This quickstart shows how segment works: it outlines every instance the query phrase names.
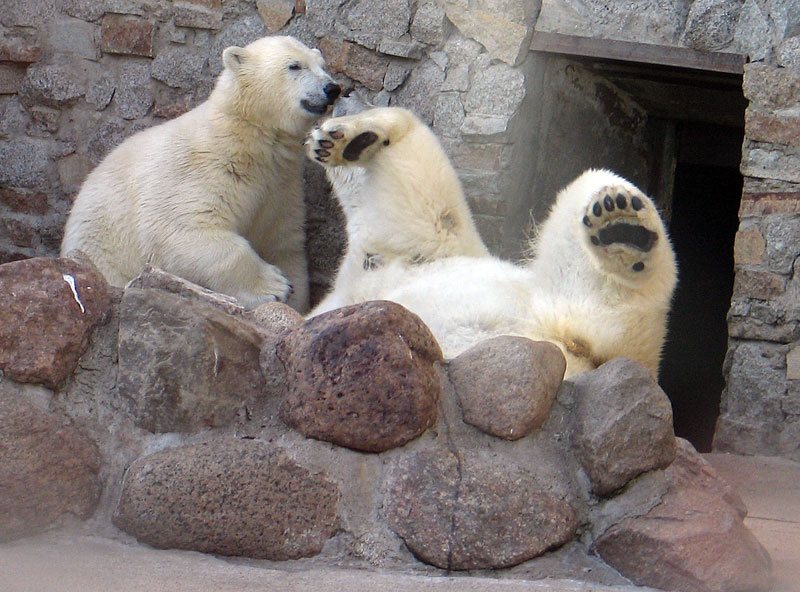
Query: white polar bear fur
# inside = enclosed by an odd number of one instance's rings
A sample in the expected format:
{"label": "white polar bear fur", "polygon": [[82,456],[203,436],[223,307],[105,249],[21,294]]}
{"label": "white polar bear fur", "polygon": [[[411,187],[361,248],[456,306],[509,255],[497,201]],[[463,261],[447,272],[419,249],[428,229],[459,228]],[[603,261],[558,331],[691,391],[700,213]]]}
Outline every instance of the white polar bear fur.
{"label": "white polar bear fur", "polygon": [[[325,71],[321,54],[290,37],[265,37],[243,48],[228,47],[223,54],[224,68],[208,100],[182,116],[136,134],[114,149],[85,180],[66,224],[62,253],[77,249],[84,251],[113,285],[122,286],[138,275],[147,263],[211,289],[236,297],[247,307],[289,297],[289,304],[301,310],[307,307],[307,275],[304,242],[305,208],[302,195],[302,137],[334,98],[325,93],[336,86]],[[304,102],[318,112],[311,112],[303,106]]]}
{"label": "white polar bear fur", "polygon": [[[448,251],[444,257],[414,265],[407,260],[416,253],[416,245],[410,245],[405,257],[394,255],[375,269],[354,268],[338,278],[333,292],[310,314],[314,316],[338,306],[378,299],[396,301],[420,316],[433,332],[449,359],[485,339],[500,335],[518,335],[557,344],[567,358],[567,376],[591,369],[615,357],[625,356],[641,362],[657,379],[659,361],[666,333],[667,317],[677,276],[674,253],[654,204],[628,181],[607,170],[588,170],[560,192],[531,245],[532,258],[520,265],[481,255],[486,248],[471,230],[463,232],[464,252]],[[647,206],[637,213],[628,207],[630,216],[658,236],[653,247],[647,254],[627,245],[613,244],[600,248],[592,244],[583,217],[608,188],[638,196]],[[378,171],[386,175],[415,176],[415,187],[432,187],[439,172],[424,165],[446,159],[443,154],[397,149],[403,145],[392,142],[386,147],[376,147],[374,156],[365,151],[363,162],[350,162],[330,157],[321,162],[326,167],[363,165],[376,179]],[[393,195],[398,202],[415,206],[401,209],[408,214],[391,220],[390,229],[419,227],[417,217],[430,218],[439,207],[429,195],[423,201],[412,191]],[[332,129],[346,129],[345,122],[356,130],[386,128],[376,124],[375,116],[394,119],[392,108],[372,114],[372,121],[365,114],[328,120],[312,135],[312,142]],[[378,184],[360,184],[363,195],[359,203],[372,203],[371,194],[387,199],[404,185],[395,177]],[[361,225],[351,225],[348,220],[349,241],[359,245],[364,239]],[[366,213],[344,205],[352,197],[347,194],[342,202],[348,218]],[[329,167],[329,177],[341,186],[342,173]],[[630,265],[645,260],[644,269],[635,272]],[[383,228],[384,219],[373,219],[373,227]],[[425,237],[429,242],[437,239],[432,232]],[[369,212],[373,216],[384,216],[381,210]],[[392,167],[377,165],[391,160]],[[445,176],[449,178],[451,168],[447,164]],[[439,145],[430,143],[425,145],[432,150]],[[363,180],[356,174],[354,186]],[[313,144],[307,152],[314,155]]]}
{"label": "white polar bear fur", "polygon": [[[352,118],[361,127],[379,131],[380,139],[365,151],[376,149],[374,155],[363,161],[363,167],[337,167],[328,169],[328,175],[346,218],[348,244],[332,290],[318,306],[316,310],[328,310],[364,300],[359,294],[366,265],[385,266],[395,261],[403,265],[414,265],[456,255],[489,256],[472,219],[457,176],[434,133],[411,112],[400,108],[374,108],[360,114],[335,118],[344,129]],[[334,114],[349,100],[345,97],[337,103]],[[420,155],[412,160],[404,158],[405,154]],[[388,145],[383,144],[385,136],[391,138]]]}

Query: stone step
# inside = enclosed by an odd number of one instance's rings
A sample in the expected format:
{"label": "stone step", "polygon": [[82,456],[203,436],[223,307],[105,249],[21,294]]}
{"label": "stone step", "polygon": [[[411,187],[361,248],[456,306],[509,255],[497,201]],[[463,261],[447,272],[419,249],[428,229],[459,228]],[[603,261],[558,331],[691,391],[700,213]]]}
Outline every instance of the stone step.
{"label": "stone step", "polygon": [[[140,592],[259,592],[277,590],[284,592],[364,592],[377,590],[398,592],[648,592],[646,588],[627,586],[607,586],[572,580],[553,579],[533,581],[464,576],[449,577],[311,565],[307,562],[286,562],[279,570],[266,562],[244,559],[226,559],[194,552],[159,550],[126,540],[117,540],[82,531],[65,530],[0,545],[0,589],[4,592]],[[742,497],[750,511],[745,523],[770,553],[773,561],[775,581],[773,592],[797,592],[800,579],[800,464],[780,458],[709,454],[704,456]]]}
{"label": "stone step", "polygon": [[163,550],[73,531],[64,531],[0,545],[0,591],[5,592],[336,592],[570,592],[656,592],[651,589],[632,586],[608,586],[563,579],[531,581],[462,576],[445,577],[321,566],[305,569],[296,566],[278,570],[253,560],[229,560],[194,552]]}

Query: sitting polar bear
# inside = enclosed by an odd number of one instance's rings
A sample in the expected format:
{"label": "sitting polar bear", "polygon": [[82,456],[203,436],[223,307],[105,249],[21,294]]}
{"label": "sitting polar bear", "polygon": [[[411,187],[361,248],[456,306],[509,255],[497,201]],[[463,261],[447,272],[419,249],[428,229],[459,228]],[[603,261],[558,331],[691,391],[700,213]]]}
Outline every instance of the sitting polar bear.
{"label": "sitting polar bear", "polygon": [[75,248],[85,252],[113,285],[121,286],[138,275],[147,263],[209,288],[235,297],[244,305],[251,308],[266,301],[282,300],[301,310],[307,307],[308,294],[304,228],[305,210],[302,194],[303,138],[312,124],[337,98],[341,90],[325,70],[322,54],[289,37],[266,37],[243,47],[228,47],[222,54],[224,68],[208,100],[182,116],[136,134],[112,151],[86,179],[68,218],[61,250],[63,255]]}
{"label": "sitting polar bear", "polygon": [[567,376],[591,369],[617,356],[627,356],[645,365],[656,378],[677,271],[674,253],[654,203],[631,183],[607,170],[588,170],[561,191],[531,245],[532,258],[518,265],[489,256],[472,223],[455,174],[435,137],[420,120],[402,108],[375,108],[323,122],[307,139],[307,154],[326,168],[346,214],[349,239],[348,251],[332,292],[312,312],[311,317],[333,308],[369,300],[384,299],[400,303],[420,316],[438,339],[446,356],[452,358],[484,339],[500,335],[515,335],[552,342],[561,349],[567,359]]}

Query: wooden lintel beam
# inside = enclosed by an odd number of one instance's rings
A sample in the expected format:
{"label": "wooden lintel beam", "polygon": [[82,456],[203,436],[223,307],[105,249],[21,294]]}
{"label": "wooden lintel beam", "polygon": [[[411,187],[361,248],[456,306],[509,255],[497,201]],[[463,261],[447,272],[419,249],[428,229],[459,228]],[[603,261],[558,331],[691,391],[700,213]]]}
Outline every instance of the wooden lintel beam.
{"label": "wooden lintel beam", "polygon": [[620,61],[650,64],[742,75],[746,57],[740,54],[702,51],[686,48],[634,42],[592,38],[537,31],[532,36],[530,49],[534,51]]}

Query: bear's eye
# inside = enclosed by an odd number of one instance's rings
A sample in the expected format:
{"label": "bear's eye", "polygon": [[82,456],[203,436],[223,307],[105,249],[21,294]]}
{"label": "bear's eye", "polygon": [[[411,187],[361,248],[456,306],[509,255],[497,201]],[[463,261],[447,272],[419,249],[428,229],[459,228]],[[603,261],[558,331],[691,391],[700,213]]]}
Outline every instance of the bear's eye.
{"label": "bear's eye", "polygon": [[296,71],[301,69],[301,65],[300,64],[295,62],[295,63],[290,64],[288,68],[292,71]]}

